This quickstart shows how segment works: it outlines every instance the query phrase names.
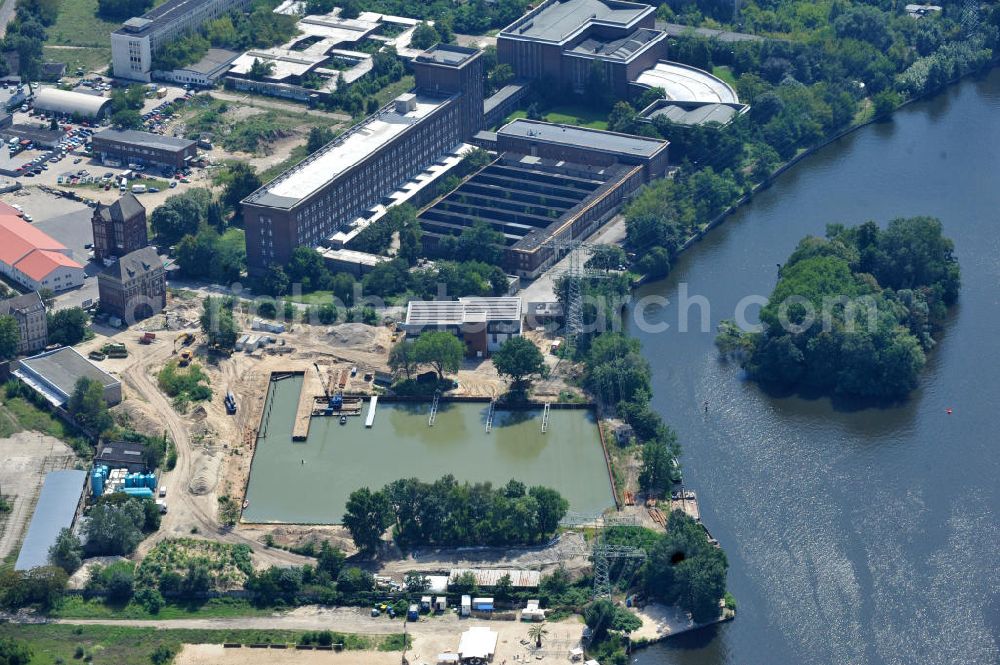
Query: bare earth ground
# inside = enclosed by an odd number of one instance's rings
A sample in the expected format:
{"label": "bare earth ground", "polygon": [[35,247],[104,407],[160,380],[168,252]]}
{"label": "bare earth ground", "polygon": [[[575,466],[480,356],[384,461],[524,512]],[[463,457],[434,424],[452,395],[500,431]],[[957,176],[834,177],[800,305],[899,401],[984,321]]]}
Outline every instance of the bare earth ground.
{"label": "bare earth ground", "polygon": [[5,495],[13,497],[12,511],[5,517],[0,517],[0,560],[18,547],[32,514],[46,473],[50,471],[72,468],[78,459],[68,446],[57,439],[37,432],[24,431],[0,440],[0,490]]}
{"label": "bare earth ground", "polygon": [[[436,663],[438,654],[457,649],[461,633],[473,626],[488,626],[499,634],[496,654],[493,662],[498,664],[532,660],[543,663],[567,663],[570,650],[579,646],[583,625],[577,618],[545,623],[548,635],[544,638],[542,649],[536,650],[526,637],[530,624],[512,621],[486,621],[459,618],[453,611],[437,617],[423,617],[420,621],[406,624],[406,630],[413,638],[413,645],[406,655],[410,664]],[[58,623],[77,625],[100,624],[186,629],[247,629],[332,630],[337,632],[374,635],[398,633],[403,630],[403,622],[382,617],[373,618],[355,608],[335,608],[303,607],[282,615],[270,617],[254,617],[215,619],[190,619],[151,621],[127,620],[59,620]],[[243,648],[226,650],[219,648],[186,646],[176,663],[182,665],[240,663],[358,663],[362,665],[377,665],[400,661],[400,653],[348,652],[339,659],[328,653],[313,653],[311,659],[300,653]]]}
{"label": "bare earth ground", "polygon": [[256,649],[243,648],[237,649],[227,649],[220,645],[198,644],[185,645],[173,661],[175,665],[335,665],[345,664],[358,665],[398,665],[400,658],[400,652],[357,651],[341,652]]}

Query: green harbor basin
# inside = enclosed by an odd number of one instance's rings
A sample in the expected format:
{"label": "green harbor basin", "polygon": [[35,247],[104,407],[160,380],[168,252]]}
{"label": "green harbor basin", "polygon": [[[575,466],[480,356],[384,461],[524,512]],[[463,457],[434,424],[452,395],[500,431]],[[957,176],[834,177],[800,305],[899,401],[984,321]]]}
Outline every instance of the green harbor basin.
{"label": "green harbor basin", "polygon": [[248,505],[241,516],[245,522],[340,524],[350,492],[365,486],[375,489],[400,478],[414,477],[429,482],[451,473],[458,481],[504,483],[513,478],[529,486],[542,485],[554,488],[569,501],[571,512],[595,516],[615,503],[596,420],[590,409],[551,409],[546,433],[541,433],[542,409],[496,410],[491,432],[485,432],[489,406],[486,402],[441,402],[433,426],[428,425],[431,403],[379,401],[372,428],[364,427],[369,406],[366,400],[361,416],[351,416],[343,426],[336,417],[313,416],[306,441],[292,441],[292,432],[303,376],[296,375],[270,381],[247,490]]}

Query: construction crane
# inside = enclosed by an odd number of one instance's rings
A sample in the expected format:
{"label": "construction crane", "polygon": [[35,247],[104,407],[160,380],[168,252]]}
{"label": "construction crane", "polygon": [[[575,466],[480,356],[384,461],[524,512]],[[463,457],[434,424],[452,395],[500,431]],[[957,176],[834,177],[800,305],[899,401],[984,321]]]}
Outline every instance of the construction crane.
{"label": "construction crane", "polygon": [[328,407],[331,410],[340,410],[343,405],[343,395],[341,390],[332,395],[329,392],[322,372],[317,362],[313,364],[317,372],[323,392],[324,397],[327,401]]}

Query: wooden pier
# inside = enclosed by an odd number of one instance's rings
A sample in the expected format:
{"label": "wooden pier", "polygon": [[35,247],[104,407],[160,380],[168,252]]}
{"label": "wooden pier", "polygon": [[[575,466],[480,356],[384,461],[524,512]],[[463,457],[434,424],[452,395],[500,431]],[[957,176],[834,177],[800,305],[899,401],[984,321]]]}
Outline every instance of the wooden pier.
{"label": "wooden pier", "polygon": [[304,372],[304,378],[299,397],[292,434],[292,441],[305,441],[308,436],[312,414],[314,409],[315,396],[322,393],[324,387],[317,372]]}

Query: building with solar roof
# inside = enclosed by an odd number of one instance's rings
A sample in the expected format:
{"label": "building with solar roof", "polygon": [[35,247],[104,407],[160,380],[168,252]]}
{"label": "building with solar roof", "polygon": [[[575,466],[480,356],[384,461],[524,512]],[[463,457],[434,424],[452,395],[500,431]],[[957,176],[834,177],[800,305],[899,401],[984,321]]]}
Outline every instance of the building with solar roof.
{"label": "building with solar roof", "polygon": [[483,357],[500,348],[507,340],[521,335],[523,326],[521,308],[521,297],[469,297],[451,301],[409,301],[406,318],[402,326],[408,339],[413,339],[428,331],[446,331],[456,335],[465,343],[469,355]]}

